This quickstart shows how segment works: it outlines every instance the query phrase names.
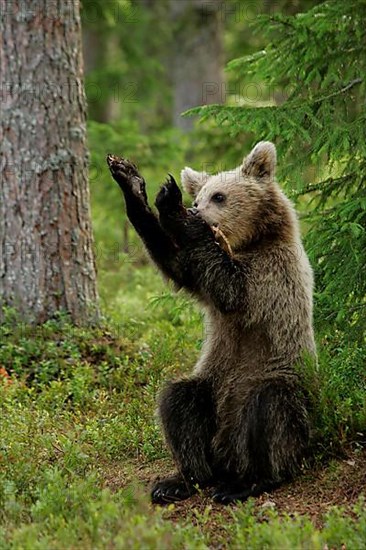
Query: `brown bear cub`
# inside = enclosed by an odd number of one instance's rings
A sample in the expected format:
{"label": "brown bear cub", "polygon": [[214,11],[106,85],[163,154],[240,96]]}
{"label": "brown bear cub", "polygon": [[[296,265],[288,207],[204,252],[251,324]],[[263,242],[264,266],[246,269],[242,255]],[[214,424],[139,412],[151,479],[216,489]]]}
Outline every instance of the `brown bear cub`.
{"label": "brown bear cub", "polygon": [[[206,336],[201,356],[191,377],[168,383],[159,398],[159,413],[165,436],[178,470],[175,476],[158,481],[152,491],[152,502],[163,504],[185,499],[196,492],[198,487],[213,487],[213,500],[225,504],[253,496],[272,489],[295,475],[308,448],[310,427],[308,403],[301,376],[301,365],[306,355],[315,356],[312,316],[313,275],[300,236],[298,220],[292,205],[275,181],[276,151],[272,142],[259,142],[238,169],[213,176],[186,168],[182,173],[182,187],[195,198],[193,208],[187,209],[183,206],[181,193],[172,175],[156,197],[157,217],[148,205],[144,180],[131,162],[109,155],[108,162],[112,175],[124,193],[128,216],[159,269],[180,288],[185,288],[199,300],[205,310]],[[225,243],[217,242],[218,231]]]}

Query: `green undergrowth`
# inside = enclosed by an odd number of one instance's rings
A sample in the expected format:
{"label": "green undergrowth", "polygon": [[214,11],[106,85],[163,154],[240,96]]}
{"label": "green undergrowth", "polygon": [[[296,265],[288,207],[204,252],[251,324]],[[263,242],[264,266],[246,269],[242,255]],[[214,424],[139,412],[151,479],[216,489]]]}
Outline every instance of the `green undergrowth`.
{"label": "green undergrowth", "polygon": [[100,489],[92,475],[72,481],[61,471],[54,468],[45,470],[39,480],[36,497],[22,514],[21,506],[16,506],[13,487],[7,486],[9,503],[3,511],[7,513],[7,529],[0,530],[0,548],[48,549],[71,548],[94,549],[115,548],[188,549],[233,548],[287,550],[299,549],[350,548],[361,550],[365,548],[366,526],[365,502],[362,498],[354,507],[352,517],[346,514],[342,508],[334,508],[325,515],[323,529],[316,529],[309,518],[296,515],[280,515],[274,511],[255,512],[252,501],[238,507],[223,519],[208,506],[202,513],[194,509],[181,521],[171,522],[171,510],[152,509],[140,494],[129,489],[112,492]]}
{"label": "green undergrowth", "polygon": [[[122,261],[115,272],[106,273],[110,283],[101,285],[102,298],[105,304],[105,318],[98,327],[74,327],[65,315],[36,328],[23,325],[10,310],[0,333],[0,548],[173,548],[325,548],[339,548],[347,540],[347,548],[362,548],[365,539],[366,515],[361,500],[352,514],[336,509],[326,517],[323,530],[316,530],[308,517],[288,517],[273,512],[259,513],[249,504],[222,515],[208,506],[205,511],[192,510],[177,520],[171,518],[172,510],[152,509],[148,502],[148,489],[138,481],[138,468],[147,467],[152,478],[160,473],[161,463],[171,464],[154,413],[157,392],[165,380],[189,372],[199,352],[202,339],[202,324],[200,310],[183,294],[174,294],[150,265],[139,265]],[[361,350],[338,350],[323,340],[318,376],[316,420],[322,443],[318,448],[319,459],[329,454],[338,455],[350,441],[365,438],[362,428],[365,424],[364,379],[357,366],[361,360]]]}
{"label": "green undergrowth", "polygon": [[[281,515],[270,510],[256,511],[250,502],[222,515],[209,506],[202,510],[193,509],[179,520],[172,521],[174,506],[164,510],[154,509],[149,505],[147,488],[136,482],[136,469],[147,463],[159,474],[159,459],[167,457],[153,414],[156,385],[139,377],[139,359],[131,355],[131,363],[135,362],[129,373],[124,369],[126,380],[112,377],[106,385],[106,373],[97,373],[95,367],[75,365],[62,380],[57,379],[41,384],[27,384],[20,378],[5,378],[0,386],[1,439],[0,446],[0,548],[41,549],[86,548],[228,548],[306,548],[322,549],[326,547],[339,548],[344,544],[349,548],[365,549],[366,531],[365,502],[361,499],[352,512],[336,508],[325,516],[323,530],[316,529],[307,517]],[[105,480],[113,471],[117,471],[113,491],[105,487]],[[158,365],[151,365],[157,375],[157,381],[161,373]],[[115,370],[126,368],[122,365]]]}

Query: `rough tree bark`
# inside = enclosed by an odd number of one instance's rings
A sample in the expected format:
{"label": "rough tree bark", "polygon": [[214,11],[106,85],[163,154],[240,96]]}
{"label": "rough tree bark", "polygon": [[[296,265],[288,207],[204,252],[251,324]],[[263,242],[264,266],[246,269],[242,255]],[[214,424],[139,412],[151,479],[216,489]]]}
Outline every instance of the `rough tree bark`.
{"label": "rough tree bark", "polygon": [[84,95],[79,0],[70,2],[41,0],[15,1],[0,0],[2,36],[1,67],[2,113],[0,125],[1,136],[0,195],[0,315],[5,305],[15,307],[26,321],[42,322],[63,310],[67,311],[75,322],[83,322],[97,316],[97,290],[90,215],[88,181],[88,154],[86,146],[86,104]]}
{"label": "rough tree bark", "polygon": [[225,92],[225,82],[223,74],[224,57],[223,52],[222,17],[222,8],[223,2],[219,0],[171,0],[171,6],[174,29],[172,75],[173,73],[174,97],[174,112],[173,117],[174,125],[187,132],[192,128],[193,122],[192,117],[181,117],[182,112],[196,106],[215,103],[222,103]]}

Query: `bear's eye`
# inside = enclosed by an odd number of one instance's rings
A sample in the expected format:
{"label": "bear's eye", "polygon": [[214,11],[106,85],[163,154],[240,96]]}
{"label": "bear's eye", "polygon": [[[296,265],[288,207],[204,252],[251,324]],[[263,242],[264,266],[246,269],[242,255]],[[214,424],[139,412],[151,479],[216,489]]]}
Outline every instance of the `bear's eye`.
{"label": "bear's eye", "polygon": [[211,198],[212,201],[216,203],[220,203],[224,202],[225,198],[225,196],[223,194],[219,193],[215,193]]}

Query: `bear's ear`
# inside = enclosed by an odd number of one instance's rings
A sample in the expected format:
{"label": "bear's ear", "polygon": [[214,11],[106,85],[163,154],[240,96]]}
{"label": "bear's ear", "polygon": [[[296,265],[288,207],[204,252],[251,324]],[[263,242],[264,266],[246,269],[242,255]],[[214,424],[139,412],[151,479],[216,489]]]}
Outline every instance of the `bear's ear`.
{"label": "bear's ear", "polygon": [[243,174],[246,176],[251,176],[257,178],[264,178],[270,180],[274,179],[277,159],[276,149],[273,143],[267,141],[263,141],[258,143],[244,160],[242,168]]}
{"label": "bear's ear", "polygon": [[209,176],[206,172],[198,172],[188,167],[187,167],[181,171],[181,180],[184,190],[189,194],[194,197],[195,197],[206,182]]}

